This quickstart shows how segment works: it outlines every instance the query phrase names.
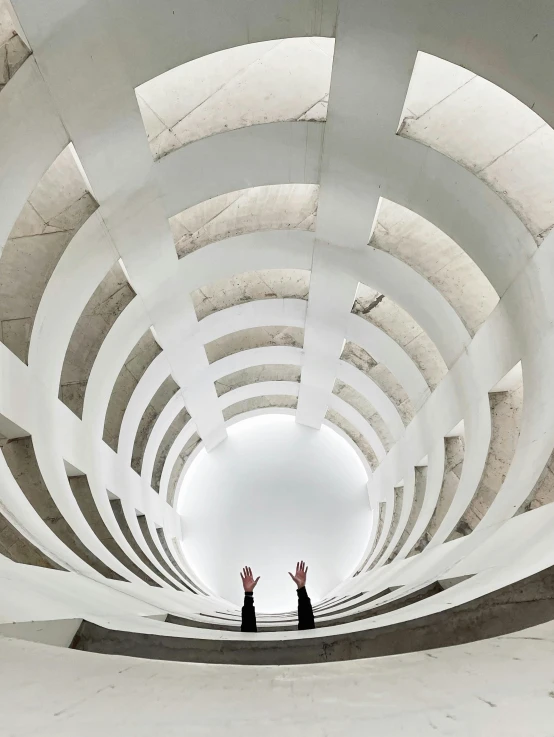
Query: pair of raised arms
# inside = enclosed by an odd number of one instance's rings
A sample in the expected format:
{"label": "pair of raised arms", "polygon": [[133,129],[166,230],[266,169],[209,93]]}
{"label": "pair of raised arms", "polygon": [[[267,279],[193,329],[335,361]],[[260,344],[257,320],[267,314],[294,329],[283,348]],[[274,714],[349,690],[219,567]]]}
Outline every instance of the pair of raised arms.
{"label": "pair of raised arms", "polygon": [[[305,561],[299,561],[296,566],[296,570],[295,574],[289,572],[289,575],[296,584],[298,589],[305,587],[308,568],[304,562]],[[252,592],[260,579],[260,577],[254,578],[251,568],[245,566],[241,574],[240,573],[243,586],[245,592]]]}

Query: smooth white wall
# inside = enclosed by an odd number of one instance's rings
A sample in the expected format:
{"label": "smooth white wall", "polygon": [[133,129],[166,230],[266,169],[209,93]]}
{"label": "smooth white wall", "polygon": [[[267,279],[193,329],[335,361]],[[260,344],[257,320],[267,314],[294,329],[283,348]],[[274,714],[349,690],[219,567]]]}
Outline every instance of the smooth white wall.
{"label": "smooth white wall", "polygon": [[229,438],[209,454],[202,450],[186,474],[181,494],[179,511],[184,517],[184,552],[193,570],[215,593],[237,604],[243,602],[239,570],[248,564],[261,579],[254,594],[257,611],[284,611],[296,607],[295,587],[288,575],[298,558],[305,559],[309,566],[308,590],[314,603],[351,574],[362,556],[371,530],[371,514],[366,486],[367,477],[361,461],[343,438],[325,425],[319,432],[297,424],[291,415],[270,415],[247,419],[229,428]]}

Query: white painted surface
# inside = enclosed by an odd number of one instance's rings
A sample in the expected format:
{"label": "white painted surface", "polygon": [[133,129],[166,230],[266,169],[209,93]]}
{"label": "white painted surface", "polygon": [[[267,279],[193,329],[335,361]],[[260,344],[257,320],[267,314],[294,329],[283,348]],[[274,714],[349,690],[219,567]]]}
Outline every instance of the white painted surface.
{"label": "white painted surface", "polygon": [[517,634],[467,645],[392,657],[308,666],[278,667],[204,666],[84,653],[0,638],[2,715],[13,737],[39,734],[43,737],[96,737],[99,733],[133,737],[148,737],[155,731],[171,737],[183,735],[183,719],[190,734],[226,737],[231,734],[279,736],[285,733],[293,737],[362,737],[370,733],[416,737],[465,737],[469,734],[508,737],[550,737],[554,720],[554,700],[552,696],[552,660],[554,656],[554,636],[552,623]]}
{"label": "white painted surface", "polygon": [[10,624],[0,624],[0,636],[9,638],[13,638],[55,646],[67,648],[69,647],[82,621],[79,619],[60,619],[56,620],[35,622],[17,622]]}
{"label": "white painted surface", "polygon": [[349,445],[326,426],[319,432],[297,425],[292,417],[283,414],[245,420],[229,429],[229,440],[210,454],[200,453],[186,475],[180,497],[179,511],[183,518],[183,551],[198,577],[221,596],[240,606],[243,596],[238,572],[248,564],[261,579],[255,592],[256,607],[261,611],[284,611],[294,609],[296,600],[295,587],[288,575],[297,560],[305,559],[309,566],[308,590],[315,602],[354,571],[365,546],[370,529],[370,513],[366,487],[367,477],[363,466]]}

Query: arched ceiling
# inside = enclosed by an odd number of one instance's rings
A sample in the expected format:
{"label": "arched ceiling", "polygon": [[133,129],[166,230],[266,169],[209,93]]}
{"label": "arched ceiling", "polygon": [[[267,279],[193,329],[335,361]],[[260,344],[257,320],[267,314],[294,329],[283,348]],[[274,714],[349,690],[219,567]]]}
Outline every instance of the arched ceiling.
{"label": "arched ceiling", "polygon": [[[51,0],[0,0],[0,572],[32,567],[63,619],[73,604],[71,585],[83,587],[83,602],[102,591],[106,610],[94,610],[102,627],[176,637],[175,623],[143,621],[149,606],[187,621],[182,637],[234,641],[238,611],[199,582],[182,553],[183,521],[176,509],[181,485],[196,454],[226,442],[228,425],[262,413],[288,413],[310,428],[331,427],[352,445],[364,465],[374,520],[359,568],[316,609],[318,626],[329,634],[356,636],[465,605],[554,565],[548,534],[554,509],[552,373],[554,359],[553,228],[554,99],[548,31],[554,30],[554,12],[544,4],[523,16],[517,2],[498,3],[501,21],[475,4],[405,0],[389,3],[232,0],[193,11],[193,3]],[[294,617],[263,619],[263,643],[299,636],[274,630]],[[29,594],[15,617],[35,617],[39,603]],[[145,604],[142,609],[118,598],[122,592]],[[70,572],[72,584],[49,569]],[[121,614],[117,628],[108,615]]]}

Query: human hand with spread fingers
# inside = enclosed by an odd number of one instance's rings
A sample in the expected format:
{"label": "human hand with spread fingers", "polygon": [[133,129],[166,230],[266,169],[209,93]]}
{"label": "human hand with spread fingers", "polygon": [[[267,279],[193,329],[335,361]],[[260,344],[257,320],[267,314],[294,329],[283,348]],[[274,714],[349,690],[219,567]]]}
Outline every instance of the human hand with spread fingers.
{"label": "human hand with spread fingers", "polygon": [[[311,602],[306,590],[306,581],[308,568],[303,560],[296,564],[296,570],[294,574],[289,572],[289,575],[295,583],[297,587],[298,605],[298,629],[302,630],[315,628],[315,622]],[[257,627],[254,603],[254,598],[253,591],[261,577],[254,578],[251,567],[245,566],[241,574],[241,578],[245,595],[242,610],[242,616],[241,631],[246,632],[257,632]]]}

